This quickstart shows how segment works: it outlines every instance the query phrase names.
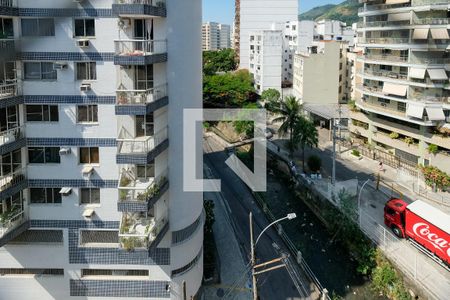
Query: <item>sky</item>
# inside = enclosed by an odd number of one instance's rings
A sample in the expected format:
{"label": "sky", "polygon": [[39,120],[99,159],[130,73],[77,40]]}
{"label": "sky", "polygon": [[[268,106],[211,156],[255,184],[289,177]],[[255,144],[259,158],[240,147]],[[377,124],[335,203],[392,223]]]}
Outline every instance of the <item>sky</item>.
{"label": "sky", "polygon": [[[217,22],[231,25],[234,19],[234,0],[203,0],[203,21],[213,21]],[[300,12],[304,12],[314,7],[327,4],[337,4],[345,0],[300,0]]]}

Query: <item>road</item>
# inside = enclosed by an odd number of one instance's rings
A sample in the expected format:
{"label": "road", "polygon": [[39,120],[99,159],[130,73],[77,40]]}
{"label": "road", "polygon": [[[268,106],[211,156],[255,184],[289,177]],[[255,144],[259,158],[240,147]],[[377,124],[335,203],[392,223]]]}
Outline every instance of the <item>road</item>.
{"label": "road", "polygon": [[[240,244],[241,251],[246,261],[249,261],[250,254],[249,223],[249,211],[253,213],[255,237],[268,225],[268,221],[255,202],[252,194],[245,184],[237,177],[233,171],[226,166],[225,161],[228,157],[223,150],[223,146],[216,142],[214,138],[206,137],[204,143],[205,158],[204,162],[208,167],[215,178],[221,179],[221,192],[229,210],[230,217],[236,237]],[[297,276],[301,279],[293,281],[291,274],[284,268],[276,270],[265,273],[258,276],[258,288],[260,299],[274,300],[291,299],[309,299],[314,288],[298,268],[294,268]],[[285,253],[289,253],[283,242],[277,234],[275,230],[271,227],[263,236],[258,243],[256,250],[257,263],[261,263],[267,261],[280,257],[280,252]],[[273,242],[279,247],[279,251],[274,247]],[[291,265],[295,265],[291,256],[290,259]]]}

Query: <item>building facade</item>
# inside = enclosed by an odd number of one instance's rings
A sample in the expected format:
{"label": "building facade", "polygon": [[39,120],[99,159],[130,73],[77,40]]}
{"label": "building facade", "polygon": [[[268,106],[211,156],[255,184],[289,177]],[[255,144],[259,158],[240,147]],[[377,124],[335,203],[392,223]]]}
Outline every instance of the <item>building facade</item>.
{"label": "building facade", "polygon": [[298,0],[288,0],[278,1],[274,6],[274,2],[269,0],[236,0],[236,5],[235,24],[236,28],[235,33],[235,50],[239,53],[240,67],[242,69],[250,69],[250,49],[249,45],[250,41],[249,37],[251,32],[271,29],[273,23],[284,24],[289,21],[298,19],[298,9],[299,7]]}
{"label": "building facade", "polygon": [[358,75],[356,90],[356,106],[361,111],[352,113],[353,121],[350,128],[355,137],[392,153],[400,158],[413,164],[435,165],[444,171],[450,172],[450,140],[447,136],[450,128],[450,94],[448,73],[450,64],[448,23],[449,19],[449,5],[447,1],[433,1],[413,0],[381,4],[377,1],[366,0],[360,13],[361,21],[358,26],[359,45],[364,48],[364,56],[359,59],[363,65],[363,69]]}
{"label": "building facade", "polygon": [[0,299],[97,299],[101,297],[117,299],[190,299],[197,293],[202,281],[203,202],[202,193],[183,192],[182,151],[183,147],[182,124],[183,108],[201,108],[201,15],[201,0],[114,1],[30,0],[1,0],[0,5],[0,110],[1,114],[0,153],[2,159],[0,185]]}
{"label": "building facade", "polygon": [[202,47],[203,51],[214,51],[222,49],[227,49],[231,48],[231,26],[214,22],[208,22],[202,24]]}

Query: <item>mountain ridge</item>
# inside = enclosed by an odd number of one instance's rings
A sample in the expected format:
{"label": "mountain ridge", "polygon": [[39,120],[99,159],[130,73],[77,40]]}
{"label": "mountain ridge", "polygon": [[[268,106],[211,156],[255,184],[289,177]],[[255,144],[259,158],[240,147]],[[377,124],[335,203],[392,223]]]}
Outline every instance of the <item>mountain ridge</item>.
{"label": "mountain ridge", "polygon": [[358,21],[358,8],[362,6],[358,0],[346,0],[339,4],[328,4],[320,6],[315,7],[310,10],[299,15],[299,20],[312,20],[317,21],[326,19],[333,20],[338,20],[347,23],[348,26]]}

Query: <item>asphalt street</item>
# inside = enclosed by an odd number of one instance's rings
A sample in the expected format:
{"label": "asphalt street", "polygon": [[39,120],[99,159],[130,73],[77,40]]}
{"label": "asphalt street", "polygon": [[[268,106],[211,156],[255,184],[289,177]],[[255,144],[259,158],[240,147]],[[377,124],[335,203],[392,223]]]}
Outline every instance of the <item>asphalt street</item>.
{"label": "asphalt street", "polygon": [[[236,237],[239,242],[241,251],[244,258],[248,263],[250,257],[249,218],[250,210],[253,214],[255,238],[269,224],[266,218],[254,200],[253,196],[249,189],[225,163],[228,156],[220,145],[212,138],[206,138],[204,142],[205,159],[204,162],[208,167],[212,173],[213,177],[221,180],[221,192],[229,209],[229,214]],[[302,274],[300,282],[296,281],[301,287],[299,291],[286,268],[283,268],[264,273],[258,276],[258,288],[260,299],[274,300],[291,299],[308,299],[311,294],[311,283]],[[256,248],[256,253],[257,263],[261,263],[267,261],[280,257],[280,252],[289,253],[289,252],[281,239],[272,227],[261,238]],[[292,257],[289,258],[293,261]]]}

